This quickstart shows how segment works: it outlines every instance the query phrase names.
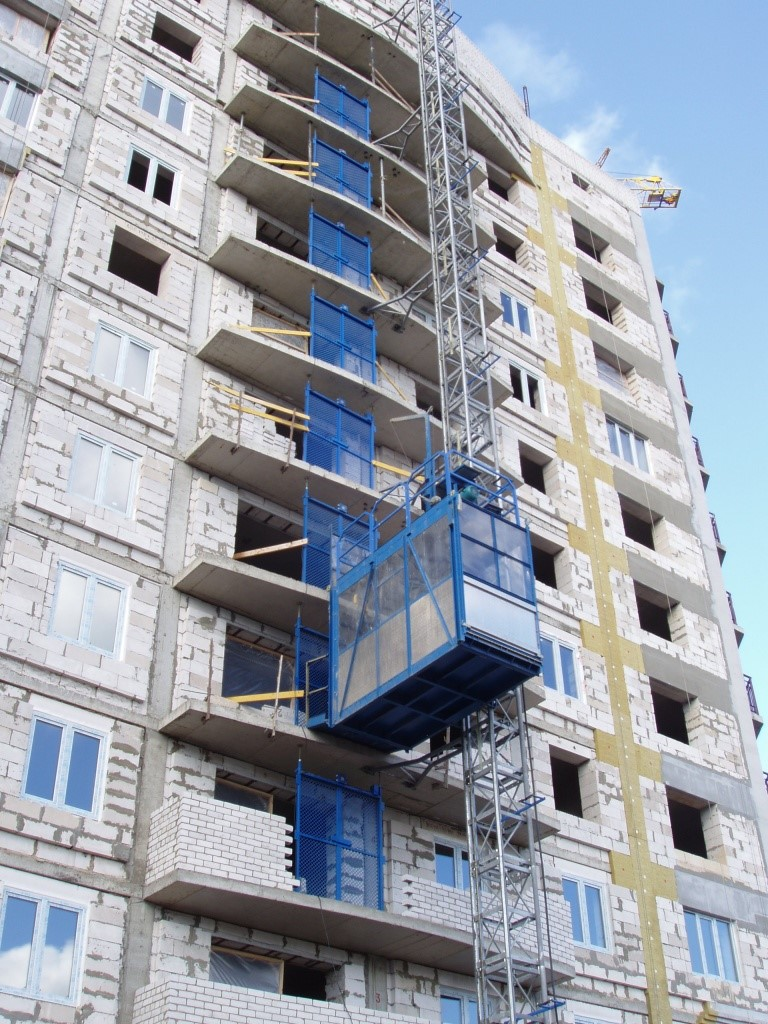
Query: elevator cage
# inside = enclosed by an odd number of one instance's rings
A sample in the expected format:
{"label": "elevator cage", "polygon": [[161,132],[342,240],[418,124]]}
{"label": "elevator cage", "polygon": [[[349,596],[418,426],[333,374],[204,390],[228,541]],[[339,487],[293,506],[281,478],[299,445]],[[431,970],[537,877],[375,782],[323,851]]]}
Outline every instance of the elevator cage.
{"label": "elevator cage", "polygon": [[366,237],[357,236],[346,230],[342,223],[335,223],[310,210],[309,223],[309,247],[308,262],[340,277],[361,288],[370,289],[371,279],[371,249],[370,240]]}
{"label": "elevator cage", "polygon": [[365,380],[376,383],[376,334],[373,320],[362,320],[351,314],[346,306],[337,306],[317,296],[313,290],[311,300],[310,327],[310,355],[347,371]]}
{"label": "elevator cage", "polygon": [[355,96],[344,87],[331,81],[315,71],[315,108],[318,115],[324,118],[367,141],[370,140],[370,111],[368,101]]}
{"label": "elevator cage", "polygon": [[541,662],[530,540],[526,525],[521,525],[513,483],[497,476],[491,490],[482,485],[483,474],[465,458],[458,472],[451,468],[455,456],[440,453],[403,485],[406,501],[397,511],[377,521],[375,511],[367,516],[368,529],[387,532],[388,521],[404,522],[403,528],[379,547],[359,534],[341,538],[345,559],[332,580],[328,656],[325,660],[319,643],[310,667],[297,653],[297,688],[305,690],[303,702],[305,723],[385,751],[411,748],[539,673]]}
{"label": "elevator cage", "polygon": [[374,424],[371,415],[362,415],[346,408],[343,401],[334,401],[314,391],[307,385],[305,395],[305,412],[308,418],[308,429],[304,437],[304,459],[311,464],[344,477],[360,485],[371,488],[374,482]]}
{"label": "elevator cage", "polygon": [[348,156],[343,150],[339,150],[322,141],[315,136],[313,140],[313,160],[312,179],[315,183],[350,198],[370,209],[372,199],[370,163],[361,163]]}
{"label": "elevator cage", "polygon": [[369,792],[347,785],[342,776],[329,780],[304,772],[300,761],[296,774],[295,873],[307,894],[346,902],[380,910],[384,910],[383,879],[383,803],[377,786]]}

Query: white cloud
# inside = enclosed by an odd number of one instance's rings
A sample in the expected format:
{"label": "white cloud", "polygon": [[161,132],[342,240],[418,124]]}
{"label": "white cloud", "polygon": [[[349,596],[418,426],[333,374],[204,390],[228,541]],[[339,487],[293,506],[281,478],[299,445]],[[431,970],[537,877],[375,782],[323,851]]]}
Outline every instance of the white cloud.
{"label": "white cloud", "polygon": [[485,26],[476,41],[480,48],[501,71],[518,92],[524,84],[528,87],[532,105],[547,103],[567,98],[575,88],[580,78],[579,70],[566,51],[548,52],[540,40],[531,34],[518,31],[503,22],[495,22]]}
{"label": "white cloud", "polygon": [[563,142],[589,160],[597,160],[605,148],[610,147],[615,161],[616,151],[619,142],[618,133],[621,123],[621,118],[617,111],[609,111],[601,106],[595,109],[586,122],[569,127],[563,137]]}

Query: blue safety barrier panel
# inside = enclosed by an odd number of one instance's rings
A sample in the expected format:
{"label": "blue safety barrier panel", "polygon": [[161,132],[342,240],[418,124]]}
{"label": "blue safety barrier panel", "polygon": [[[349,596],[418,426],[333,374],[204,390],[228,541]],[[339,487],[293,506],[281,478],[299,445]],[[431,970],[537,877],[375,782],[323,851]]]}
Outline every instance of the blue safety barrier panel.
{"label": "blue safety barrier panel", "polygon": [[369,163],[359,163],[341,151],[315,138],[313,148],[313,182],[346,196],[370,208],[372,199],[371,192],[371,172]]}
{"label": "blue safety barrier panel", "polygon": [[295,873],[309,895],[339,900],[365,907],[383,910],[383,804],[378,786],[368,792],[347,785],[341,777],[330,780],[303,772],[300,762],[296,772]]}
{"label": "blue safety barrier panel", "polygon": [[406,527],[333,583],[331,590],[330,663],[327,727],[336,734],[387,751],[413,747],[539,673],[541,662],[531,549],[527,527],[520,523],[513,484],[508,480],[499,492],[486,493],[468,477],[456,477],[449,468],[439,486],[429,466],[410,479],[428,480],[395,515],[404,517]]}
{"label": "blue safety barrier panel", "polygon": [[346,572],[357,564],[370,552],[371,534],[368,523],[363,519],[352,517],[341,506],[334,508],[310,497],[309,492],[304,493],[304,533],[307,543],[302,550],[302,581],[321,588],[329,587],[333,576]]}
{"label": "blue safety barrier panel", "polygon": [[373,487],[374,425],[371,415],[364,416],[347,409],[341,401],[334,401],[306,387],[305,412],[309,418],[308,429],[304,437],[304,460],[367,487]]}
{"label": "blue safety barrier panel", "polygon": [[369,105],[367,100],[361,99],[346,90],[344,86],[332,82],[315,71],[315,110],[321,116],[366,140],[370,140],[370,130]]}
{"label": "blue safety barrier panel", "polygon": [[373,320],[362,320],[350,314],[345,306],[339,307],[317,296],[312,292],[310,327],[310,355],[346,370],[367,381],[376,383],[376,332]]}
{"label": "blue safety barrier panel", "polygon": [[371,261],[371,249],[369,239],[357,236],[347,231],[342,224],[332,222],[311,211],[309,221],[309,263],[339,276],[362,288],[370,289]]}
{"label": "blue safety barrier panel", "polygon": [[[222,684],[222,696],[231,698],[261,694],[272,694],[278,691],[289,692],[293,687],[295,671],[292,659],[282,658],[271,651],[261,649],[250,643],[243,642],[234,637],[227,636],[225,642]],[[278,703],[285,704],[290,703],[290,698],[281,698]],[[261,706],[256,702],[255,707]]]}
{"label": "blue safety barrier panel", "polygon": [[328,656],[329,642],[328,636],[302,626],[299,616],[295,633],[295,689],[303,693],[302,697],[298,698],[295,707],[297,724],[315,727],[324,725],[327,717],[328,696],[329,660]]}

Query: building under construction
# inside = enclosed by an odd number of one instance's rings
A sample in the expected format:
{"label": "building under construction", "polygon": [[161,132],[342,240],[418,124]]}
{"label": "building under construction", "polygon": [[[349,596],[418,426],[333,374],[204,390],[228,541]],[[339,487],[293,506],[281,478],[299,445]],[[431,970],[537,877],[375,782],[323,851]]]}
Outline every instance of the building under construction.
{"label": "building under construction", "polygon": [[531,121],[513,89],[460,32],[448,0],[167,0],[4,0],[0,5],[0,183],[3,199],[0,373],[2,536],[0,623],[0,1021],[60,1024],[498,1024],[515,1020],[574,1024],[768,1024],[768,803],[754,739],[763,722],[737,650],[741,635],[720,569],[725,552],[705,499],[708,472],[689,424],[692,410],[675,364],[676,342],[649,256],[640,209],[674,207],[680,194],[655,178],[619,183]]}

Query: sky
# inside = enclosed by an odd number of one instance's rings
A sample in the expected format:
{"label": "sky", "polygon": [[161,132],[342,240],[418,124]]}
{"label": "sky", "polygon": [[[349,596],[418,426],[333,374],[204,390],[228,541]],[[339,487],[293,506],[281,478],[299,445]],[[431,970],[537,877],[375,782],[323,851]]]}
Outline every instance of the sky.
{"label": "sky", "polygon": [[764,770],[768,771],[768,631],[763,618],[768,601],[761,584],[768,586],[768,530],[761,520],[768,501],[768,458],[759,438],[767,439],[762,414],[768,406],[767,320],[759,313],[765,301],[768,264],[768,63],[764,54],[768,28],[768,4],[763,0],[671,0],[660,7],[609,0],[526,0],[454,0],[461,28],[505,74],[519,93],[528,88],[531,116],[593,161],[608,147],[612,148],[603,169],[619,177],[657,174],[684,190],[677,210],[647,211],[644,216],[657,275],[665,284],[664,302],[680,344],[677,361],[694,408],[692,423],[711,477],[706,496],[727,551],[722,571],[745,636],[740,649],[744,672],[751,675],[766,724],[758,743]]}

